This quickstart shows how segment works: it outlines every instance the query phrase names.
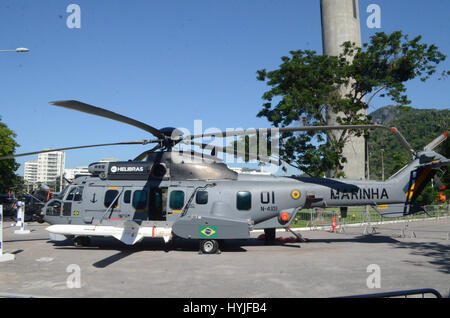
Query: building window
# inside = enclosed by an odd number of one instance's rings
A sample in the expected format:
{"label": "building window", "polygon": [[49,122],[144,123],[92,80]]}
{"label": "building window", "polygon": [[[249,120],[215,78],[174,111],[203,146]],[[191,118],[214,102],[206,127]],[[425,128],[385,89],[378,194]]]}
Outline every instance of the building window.
{"label": "building window", "polygon": [[134,208],[138,210],[147,208],[146,207],[147,201],[147,195],[146,191],[142,190],[138,190],[133,193],[133,202],[132,204]]}
{"label": "building window", "polygon": [[196,203],[201,205],[209,203],[208,202],[208,192],[206,191],[198,191],[196,194]]}
{"label": "building window", "polygon": [[357,11],[356,0],[351,1],[353,2],[353,15],[356,20],[357,18]]}
{"label": "building window", "polygon": [[115,198],[118,196],[119,192],[116,190],[107,190],[105,194],[104,205],[107,209],[114,201],[112,208],[117,208],[118,206],[118,200]]}
{"label": "building window", "polygon": [[237,209],[240,210],[250,210],[251,208],[251,193],[247,191],[241,191],[237,193]]}
{"label": "building window", "polygon": [[175,210],[179,210],[183,208],[184,204],[184,192],[182,191],[177,191],[179,190],[175,191],[172,191],[170,195],[170,201],[169,205],[171,209]]}

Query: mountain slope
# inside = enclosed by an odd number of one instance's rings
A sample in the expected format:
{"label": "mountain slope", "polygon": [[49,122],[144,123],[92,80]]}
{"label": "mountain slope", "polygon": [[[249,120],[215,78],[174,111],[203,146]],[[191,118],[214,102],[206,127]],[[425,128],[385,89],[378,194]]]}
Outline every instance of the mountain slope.
{"label": "mountain slope", "polygon": [[[420,151],[430,142],[445,131],[449,130],[450,122],[450,110],[420,109],[403,110],[394,106],[387,106],[377,110],[370,114],[373,123],[382,124],[388,126],[396,127],[405,137],[410,144],[416,151]],[[371,132],[369,140],[369,162],[371,179],[382,180],[382,163],[384,163],[384,175],[386,179],[405,165],[411,160],[411,156],[389,132],[378,130]],[[450,142],[448,140],[437,149],[437,151],[449,157]]]}

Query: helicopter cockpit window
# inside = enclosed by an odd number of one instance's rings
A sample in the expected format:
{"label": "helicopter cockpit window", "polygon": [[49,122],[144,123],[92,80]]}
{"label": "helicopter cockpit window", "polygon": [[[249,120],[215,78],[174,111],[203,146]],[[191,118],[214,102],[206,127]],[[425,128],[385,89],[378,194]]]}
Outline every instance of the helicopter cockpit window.
{"label": "helicopter cockpit window", "polygon": [[71,185],[67,185],[62,191],[54,196],[57,200],[58,199],[62,200],[65,194],[70,186]]}
{"label": "helicopter cockpit window", "polygon": [[179,210],[183,208],[184,204],[184,192],[182,191],[177,191],[179,190],[175,191],[172,191],[170,195],[170,201],[169,205],[171,209],[175,210]]}
{"label": "helicopter cockpit window", "polygon": [[46,215],[51,216],[59,216],[61,212],[61,202],[56,200],[52,200],[47,204]]}
{"label": "helicopter cockpit window", "polygon": [[104,202],[104,206],[107,208],[114,202],[114,206],[113,204],[112,208],[117,208],[118,206],[118,200],[115,200],[119,193],[117,190],[107,190],[105,194]]}
{"label": "helicopter cockpit window", "polygon": [[140,190],[138,190],[133,193],[133,202],[132,204],[134,208],[138,210],[141,209],[145,209],[146,207],[147,199],[147,195],[146,191]]}
{"label": "helicopter cockpit window", "polygon": [[208,202],[208,192],[206,191],[198,191],[196,194],[196,203],[199,204],[207,204]]}
{"label": "helicopter cockpit window", "polygon": [[74,189],[73,187],[67,196],[66,200],[72,201],[82,201],[82,199],[83,187],[75,187]]}
{"label": "helicopter cockpit window", "polygon": [[237,193],[237,209],[240,210],[250,210],[251,208],[251,193],[247,191],[241,191]]}

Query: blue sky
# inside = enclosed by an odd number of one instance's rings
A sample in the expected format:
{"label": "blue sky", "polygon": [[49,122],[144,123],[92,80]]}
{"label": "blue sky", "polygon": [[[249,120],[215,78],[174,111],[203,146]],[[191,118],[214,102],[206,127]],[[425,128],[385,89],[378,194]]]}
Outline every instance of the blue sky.
{"label": "blue sky", "polygon": [[[319,0],[277,0],[239,0],[103,1],[70,0],[15,1],[1,0],[0,5],[0,49],[30,48],[30,53],[0,53],[0,117],[17,135],[17,153],[60,147],[144,139],[149,138],[148,134],[138,129],[114,121],[51,106],[48,101],[75,99],[114,111],[137,119],[159,128],[169,126],[186,128],[193,131],[195,119],[203,119],[203,127],[232,128],[270,127],[264,118],[255,117],[262,105],[261,96],[267,88],[265,84],[256,80],[256,71],[263,68],[274,69],[281,63],[280,58],[291,50],[310,49],[322,52]],[[449,0],[414,1],[408,0],[359,0],[363,43],[376,32],[401,30],[411,36],[422,35],[424,43],[435,43],[444,54],[450,54],[449,23],[450,4]],[[426,83],[415,81],[408,84],[408,93],[414,108],[449,108],[449,80],[439,81],[433,79]],[[85,166],[101,158],[112,157],[127,160],[145,150],[144,146],[118,146],[103,148],[71,151],[66,153],[66,167]],[[367,6],[374,3],[381,7],[381,29],[370,29],[366,26]],[[81,29],[68,29],[66,7],[73,3],[81,7]],[[376,99],[373,106],[380,107],[389,104],[389,99]],[[38,157],[32,156],[17,159],[20,164]],[[448,59],[439,69],[450,69]],[[23,166],[18,172],[23,173]]]}

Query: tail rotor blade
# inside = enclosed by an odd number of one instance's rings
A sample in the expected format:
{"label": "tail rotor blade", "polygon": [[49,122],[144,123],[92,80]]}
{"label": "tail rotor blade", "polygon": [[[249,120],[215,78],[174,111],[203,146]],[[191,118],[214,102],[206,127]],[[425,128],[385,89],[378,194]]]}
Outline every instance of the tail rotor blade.
{"label": "tail rotor blade", "polygon": [[424,151],[430,151],[437,147],[438,146],[447,139],[447,133],[445,132],[439,136],[432,141],[427,145],[424,147]]}
{"label": "tail rotor blade", "polygon": [[443,183],[441,179],[437,176],[434,176],[434,182],[438,189],[441,190],[445,190],[446,188],[446,187]]}
{"label": "tail rotor blade", "polygon": [[404,137],[397,128],[393,127],[389,129],[396,137],[405,149],[413,155],[415,156],[416,154],[416,152],[410,145],[406,140]]}

